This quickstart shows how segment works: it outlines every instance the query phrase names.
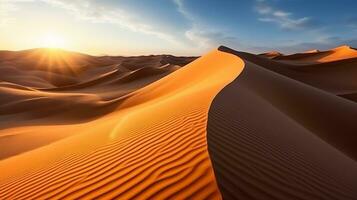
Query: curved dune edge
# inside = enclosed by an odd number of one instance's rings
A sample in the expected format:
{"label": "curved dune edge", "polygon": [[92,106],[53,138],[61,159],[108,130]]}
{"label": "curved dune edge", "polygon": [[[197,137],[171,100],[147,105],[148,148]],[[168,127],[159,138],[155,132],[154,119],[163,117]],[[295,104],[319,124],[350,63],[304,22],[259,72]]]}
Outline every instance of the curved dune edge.
{"label": "curved dune edge", "polygon": [[168,199],[202,198],[217,199],[221,197],[216,184],[207,149],[206,140],[206,126],[208,109],[215,95],[226,85],[237,77],[243,69],[245,63],[239,58],[230,54],[215,50],[154,83],[137,91],[122,104],[117,111],[89,123],[78,125],[79,134],[38,149],[0,161],[0,199],[44,199],[54,197],[72,199],[79,198],[91,199],[95,198],[110,199],[114,198],[127,199],[131,198],[144,199]]}
{"label": "curved dune edge", "polygon": [[[307,125],[315,126],[320,119],[329,120],[325,122],[325,133],[329,126],[340,127],[340,132],[336,131],[334,135],[341,138],[338,142],[346,140],[350,137],[348,131],[356,130],[357,126],[348,125],[349,121],[346,119],[342,121],[337,119],[343,117],[356,116],[357,112],[353,113],[356,106],[349,102],[311,87],[266,69],[249,61],[244,60],[245,64],[244,71],[232,82],[219,92],[213,101],[209,110],[207,126],[207,136],[208,150],[218,185],[223,199],[357,199],[357,162],[345,154],[352,148],[347,148],[349,144],[345,142],[344,150],[339,142],[338,149],[332,145],[334,140],[328,140],[331,144],[323,141],[323,131],[319,133],[311,131]],[[307,113],[303,121],[293,117],[294,111],[293,107]],[[219,50],[236,54],[234,50],[223,47]],[[319,110],[329,110],[329,116],[324,117]],[[315,119],[308,116],[319,116]],[[354,141],[351,136],[350,140]]]}

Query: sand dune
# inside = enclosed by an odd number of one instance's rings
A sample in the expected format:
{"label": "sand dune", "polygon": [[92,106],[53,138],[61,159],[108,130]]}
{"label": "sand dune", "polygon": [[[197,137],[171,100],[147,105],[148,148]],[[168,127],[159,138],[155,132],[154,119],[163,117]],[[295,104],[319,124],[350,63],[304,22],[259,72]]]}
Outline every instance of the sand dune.
{"label": "sand dune", "polygon": [[[157,80],[178,69],[180,65],[192,61],[193,57],[156,56],[118,57],[97,57],[59,50],[47,52],[43,49],[36,49],[16,52],[0,52],[0,81],[0,129],[0,142],[4,148],[0,154],[1,159],[42,146],[71,135],[75,134],[77,125],[71,126],[64,126],[91,121],[109,113],[116,109],[124,100],[132,95],[137,90]],[[44,57],[52,57],[56,63],[62,63],[63,69],[56,65],[51,66],[47,61],[39,63],[43,69],[39,70],[37,65],[38,59]],[[53,81],[57,80],[59,76],[75,80],[73,85],[62,82],[56,86]],[[67,68],[83,68],[75,75],[66,73]],[[75,60],[78,65],[66,65],[66,60]],[[144,66],[138,63],[144,63],[149,60],[155,62]],[[131,61],[131,65],[122,66],[123,61]],[[8,66],[16,69],[9,73]],[[48,71],[44,70],[47,62]],[[36,125],[45,125],[47,126],[32,127]],[[62,128],[55,126],[60,124]],[[42,129],[46,129],[45,134]],[[13,147],[16,143],[18,147]]]}
{"label": "sand dune", "polygon": [[[34,88],[41,89],[51,87],[58,87],[72,85],[87,81],[93,78],[112,71],[117,68],[120,72],[127,71],[133,71],[141,68],[152,67],[156,68],[168,64],[174,66],[183,66],[197,58],[195,57],[177,57],[169,55],[145,56],[124,57],[122,56],[92,56],[84,54],[56,49],[31,49],[33,50],[15,51],[0,51],[0,65],[1,69],[4,73],[0,74],[1,80],[10,82],[25,86],[36,87]],[[29,81],[29,79],[33,79],[33,81]]]}
{"label": "sand dune", "polygon": [[[219,187],[224,199],[355,199],[357,195],[357,150],[355,146],[357,138],[356,134],[357,104],[346,100],[265,69],[246,60],[245,67],[241,75],[233,82],[221,91],[214,100],[209,112],[208,127],[208,147]],[[222,47],[221,50],[239,55],[241,53]]]}
{"label": "sand dune", "polygon": [[312,50],[308,50],[303,53],[316,53],[321,52],[317,49],[310,49]]}
{"label": "sand dune", "polygon": [[[66,112],[65,119],[69,115],[81,120],[98,116],[94,114],[102,109],[110,111],[107,107],[113,107],[112,104],[116,104],[136,90],[176,70],[180,66],[190,62],[195,58],[191,57],[155,56],[129,57],[95,57],[87,55],[59,50],[47,52],[43,49],[37,49],[15,52],[0,52],[0,68],[3,72],[0,76],[1,81],[0,88],[2,95],[0,99],[1,106],[0,121],[0,127],[4,128],[12,126],[10,122],[16,121],[16,126],[20,123],[25,123],[23,119],[31,119],[30,124],[35,124],[33,120],[45,116],[50,116],[54,118],[56,123],[67,123],[72,120],[66,120],[56,119],[58,114],[57,110],[61,107]],[[85,114],[81,116],[73,115],[73,113],[82,113],[83,110],[88,110],[92,115]],[[38,109],[35,105],[42,105],[50,110]],[[131,65],[123,65],[122,62],[128,62],[131,61]],[[50,58],[44,61],[39,61],[41,57]],[[22,114],[14,116],[17,120],[13,119],[11,114]],[[142,63],[148,62],[146,66],[139,65]],[[50,61],[60,65],[52,65]],[[76,74],[68,73],[75,70]],[[39,121],[38,123],[46,124],[46,122]],[[90,108],[96,108],[94,113]],[[156,62],[150,64],[153,59]],[[14,69],[9,71],[10,68]]]}
{"label": "sand dune", "polygon": [[343,45],[330,50],[324,51],[320,51],[316,49],[308,51],[303,53],[299,53],[290,55],[283,55],[275,56],[274,59],[287,62],[287,63],[302,64],[322,63],[335,61],[354,58],[357,58],[357,50],[349,46],[345,45]]}
{"label": "sand dune", "polygon": [[338,95],[344,98],[348,99],[352,101],[357,102],[357,93],[352,93],[348,94],[344,94]]}
{"label": "sand dune", "polygon": [[260,54],[259,55],[264,57],[272,59],[279,56],[283,56],[283,54],[277,51],[272,51],[268,52]]}
{"label": "sand dune", "polygon": [[[59,198],[84,198],[88,199],[99,198],[107,199],[114,198],[127,199],[131,198],[142,199],[166,199],[201,198],[216,199],[220,197],[207,151],[206,140],[206,121],[209,106],[213,98],[222,88],[236,77],[243,68],[243,62],[236,56],[215,50],[210,53],[146,87],[137,90],[124,101],[111,113],[90,122],[72,125],[60,125],[56,131],[69,132],[75,135],[61,140],[55,143],[0,161],[0,198],[34,199]],[[30,128],[44,134],[54,134],[50,126],[35,126]],[[16,128],[7,132],[22,132],[21,128]],[[15,168],[11,166],[25,166]]]}
{"label": "sand dune", "polygon": [[327,51],[312,51],[290,55],[273,52],[257,55],[233,50],[223,46],[199,58],[162,55],[124,57],[118,56],[102,56],[98,57],[66,51],[50,52],[40,49],[16,52],[0,51],[0,58],[0,124],[0,199],[222,199],[328,199],[357,199],[357,134],[357,113],[356,50],[347,46],[343,46]]}
{"label": "sand dune", "polygon": [[[345,59],[336,57],[335,60],[318,63],[315,59],[313,63],[298,64],[292,59],[287,62],[282,62],[278,59],[268,59],[261,56],[257,57],[256,55],[244,52],[239,52],[239,56],[246,60],[270,70],[299,81],[329,92],[336,95],[340,95],[357,92],[357,83],[355,78],[357,74],[357,57],[349,57]],[[304,53],[300,54],[291,55],[293,56],[297,55],[305,57],[309,57],[309,55],[314,53]],[[352,52],[356,50],[348,47],[335,48],[343,51],[348,48]],[[324,54],[330,51],[318,52]]]}

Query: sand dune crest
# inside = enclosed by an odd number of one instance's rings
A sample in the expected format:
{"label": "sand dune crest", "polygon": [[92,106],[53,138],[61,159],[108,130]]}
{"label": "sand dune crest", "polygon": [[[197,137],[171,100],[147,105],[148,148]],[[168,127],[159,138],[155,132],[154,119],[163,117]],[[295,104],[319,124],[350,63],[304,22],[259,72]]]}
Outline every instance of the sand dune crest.
{"label": "sand dune crest", "polygon": [[[83,124],[79,124],[78,131],[76,135],[32,151],[0,161],[0,190],[1,198],[33,199],[40,198],[100,198],[107,199],[114,198],[127,199],[131,198],[142,199],[168,199],[201,198],[216,199],[220,197],[207,151],[206,140],[206,122],[209,105],[216,94],[239,74],[243,68],[243,62],[235,56],[215,50],[210,53],[154,83],[137,91],[113,112],[96,120]],[[10,166],[26,166],[15,169]]]}

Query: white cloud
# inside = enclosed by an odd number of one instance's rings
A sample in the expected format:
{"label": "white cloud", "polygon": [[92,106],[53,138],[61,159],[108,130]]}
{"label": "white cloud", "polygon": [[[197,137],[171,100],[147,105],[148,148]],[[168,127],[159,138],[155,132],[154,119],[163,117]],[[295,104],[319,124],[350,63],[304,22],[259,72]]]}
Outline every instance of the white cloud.
{"label": "white cloud", "polygon": [[279,17],[288,17],[288,16],[292,14],[287,12],[286,12],[278,10],[279,11],[275,11],[273,14],[274,16]]}
{"label": "white cloud", "polygon": [[310,18],[306,17],[301,18],[297,19],[292,19],[285,17],[264,17],[262,18],[258,18],[259,21],[266,22],[271,22],[279,24],[280,27],[287,30],[295,30],[302,29],[310,25]]}
{"label": "white cloud", "polygon": [[213,29],[202,25],[203,24],[198,23],[198,20],[186,9],[185,8],[184,4],[184,0],[173,0],[173,2],[177,5],[177,9],[186,19],[190,21],[191,25],[191,28],[185,31],[185,35],[187,39],[191,42],[193,47],[195,50],[194,51],[200,52],[209,50],[225,43],[229,43],[231,44],[236,43],[236,38],[226,35],[224,32],[216,30]]}
{"label": "white cloud", "polygon": [[0,26],[7,24],[16,19],[9,14],[17,8],[17,3],[22,2],[27,2],[31,1],[42,2],[55,7],[63,9],[67,11],[78,19],[82,20],[86,20],[95,23],[109,23],[118,25],[129,30],[155,36],[159,38],[169,42],[175,45],[181,45],[181,43],[179,42],[170,34],[161,29],[161,27],[149,25],[145,20],[134,15],[119,8],[107,7],[103,6],[99,1],[87,0],[0,0]]}
{"label": "white cloud", "polygon": [[184,8],[184,0],[173,0],[173,1],[177,6],[178,12],[179,12],[187,19],[191,21],[194,21],[194,17]]}
{"label": "white cloud", "polygon": [[91,21],[95,23],[109,23],[116,24],[120,26],[128,29],[135,32],[140,32],[146,34],[152,35],[165,40],[174,44],[180,44],[174,37],[162,30],[158,30],[158,28],[150,25],[143,20],[132,14],[123,10],[116,8],[106,7],[98,4],[93,1],[87,0],[41,0],[54,6],[60,7],[65,9],[69,11],[73,14],[79,19]]}
{"label": "white cloud", "polygon": [[256,5],[255,10],[260,14],[267,14],[271,13],[273,9],[271,9],[273,8],[267,5],[262,3],[258,3],[258,5]]}
{"label": "white cloud", "polygon": [[213,31],[203,30],[196,27],[192,27],[192,28],[186,31],[185,35],[189,40],[194,42],[196,47],[197,47],[204,50],[210,49],[216,47],[225,43],[232,44],[236,43],[236,39],[237,38],[228,36],[221,32],[215,31]]}
{"label": "white cloud", "polygon": [[273,23],[278,24],[281,28],[289,30],[295,30],[304,29],[310,27],[312,24],[312,19],[308,17],[294,18],[292,13],[277,9],[270,5],[268,5],[267,1],[263,0],[257,0],[257,3],[255,7],[256,12],[263,16],[259,17],[258,20],[264,22],[269,22]]}

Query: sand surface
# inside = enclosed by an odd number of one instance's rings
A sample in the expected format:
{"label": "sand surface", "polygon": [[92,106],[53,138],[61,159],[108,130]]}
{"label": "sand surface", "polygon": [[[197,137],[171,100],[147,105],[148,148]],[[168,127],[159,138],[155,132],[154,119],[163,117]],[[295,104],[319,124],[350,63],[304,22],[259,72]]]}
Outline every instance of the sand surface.
{"label": "sand surface", "polygon": [[[206,140],[206,123],[209,106],[215,95],[239,74],[243,68],[243,61],[234,55],[215,50],[148,86],[138,89],[130,95],[108,114],[88,122],[68,125],[48,126],[43,125],[19,127],[4,130],[4,134],[15,135],[16,132],[34,131],[39,136],[48,134],[55,135],[60,133],[73,135],[56,142],[0,161],[0,197],[4,199],[28,199],[65,198],[72,199],[79,198],[91,199],[96,198],[109,199],[113,198],[126,199],[132,198],[141,199],[169,199],[200,198],[217,199],[221,197],[216,184],[207,149]],[[31,136],[24,133],[24,138],[28,141]],[[16,146],[16,138],[11,144]],[[85,108],[95,112],[93,108]]]}
{"label": "sand surface", "polygon": [[265,68],[291,78],[339,96],[355,93],[357,92],[357,83],[356,79],[357,73],[357,50],[348,46],[342,46],[326,51],[320,51],[309,53],[300,53],[284,56],[278,56],[272,59],[269,59],[263,56],[258,57],[253,54],[243,52],[239,52],[239,56],[246,60],[254,63]]}
{"label": "sand surface", "polygon": [[316,49],[310,50],[302,53],[298,53],[290,55],[278,55],[272,58],[274,59],[289,62],[287,63],[303,64],[320,63],[336,61],[353,58],[357,58],[357,50],[349,46],[345,45],[344,45],[325,51],[320,51]]}
{"label": "sand surface", "polygon": [[[96,57],[77,53],[58,50],[36,49],[16,52],[0,52],[0,95],[0,145],[4,148],[0,152],[0,160],[50,143],[83,131],[81,123],[90,121],[112,112],[126,99],[139,89],[167,75],[196,58],[191,57],[155,56],[121,57],[106,56],[102,57]],[[64,80],[75,80],[72,84]]]}
{"label": "sand surface", "polygon": [[233,50],[223,46],[200,57],[177,57],[168,55],[127,57],[115,56],[103,56],[97,57],[73,52],[38,49],[15,52],[0,51],[0,176],[0,199],[259,199],[357,199],[357,81],[357,54],[354,48],[342,46],[326,51],[315,50],[289,55],[274,51],[258,55]]}
{"label": "sand surface", "polygon": [[[268,70],[249,61],[245,61],[245,67],[242,73],[230,84],[221,91],[214,100],[210,108],[207,130],[208,148],[218,184],[222,195],[224,199],[357,199],[357,150],[355,144],[357,140],[356,130],[357,104]],[[221,50],[240,55],[238,52],[222,47]]]}

